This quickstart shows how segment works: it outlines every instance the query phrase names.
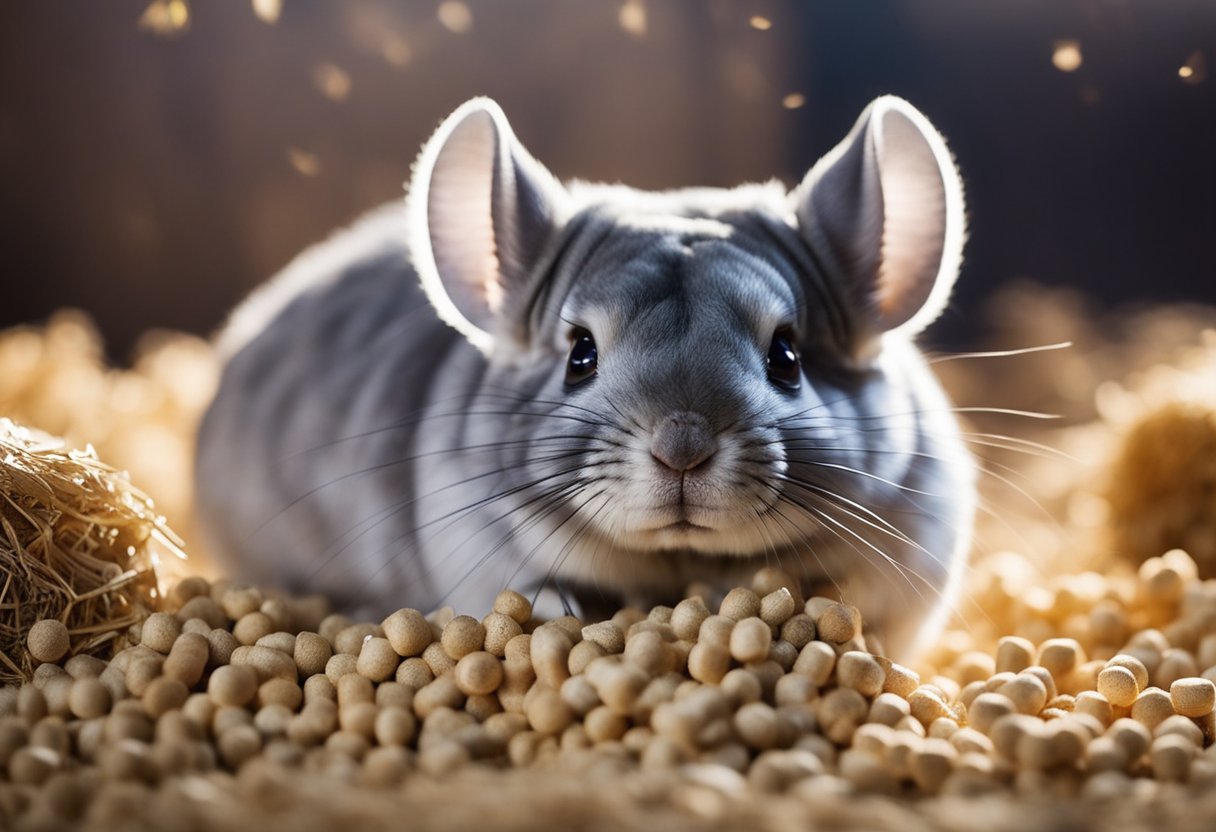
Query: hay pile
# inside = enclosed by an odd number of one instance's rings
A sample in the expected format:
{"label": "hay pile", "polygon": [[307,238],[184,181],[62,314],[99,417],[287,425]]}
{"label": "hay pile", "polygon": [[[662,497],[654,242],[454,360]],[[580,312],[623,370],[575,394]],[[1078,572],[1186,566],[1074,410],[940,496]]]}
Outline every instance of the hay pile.
{"label": "hay pile", "polygon": [[[985,362],[942,363],[956,402],[1062,412],[1069,422],[1009,426],[1002,414],[970,414],[970,432],[989,472],[975,563],[957,621],[915,669],[872,658],[850,615],[820,599],[801,600],[770,571],[721,610],[690,600],[676,609],[624,610],[609,623],[532,620],[511,597],[485,619],[404,611],[382,622],[355,622],[327,614],[322,603],[219,580],[188,579],[151,604],[159,613],[124,631],[131,643],[109,662],[76,658],[42,664],[30,685],[0,691],[0,826],[35,829],[330,829],[343,823],[370,829],[642,829],[962,829],[1211,828],[1216,821],[1216,711],[1216,584],[1204,553],[1211,531],[1213,396],[1216,343],[1210,312],[1158,311],[1122,321],[1116,343],[1079,303],[1032,293],[1004,300],[1000,349],[1074,338],[1074,350],[1011,358],[1007,375]],[[162,424],[187,445],[196,414],[184,405]],[[26,329],[24,351],[50,334]],[[14,341],[0,333],[0,369]],[[45,389],[29,374],[26,390]]]}
{"label": "hay pile", "polygon": [[25,648],[26,635],[37,620],[53,618],[67,625],[71,654],[109,655],[115,641],[153,610],[157,592],[156,562],[160,552],[178,551],[177,541],[149,500],[122,475],[100,462],[91,448],[84,451],[67,450],[63,442],[0,418],[0,683],[13,684],[31,680],[36,663]]}

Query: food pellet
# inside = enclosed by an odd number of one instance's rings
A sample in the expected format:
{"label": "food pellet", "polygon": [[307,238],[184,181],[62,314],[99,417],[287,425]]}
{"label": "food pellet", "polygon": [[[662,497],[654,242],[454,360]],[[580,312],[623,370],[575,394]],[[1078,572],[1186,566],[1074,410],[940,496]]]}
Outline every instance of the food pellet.
{"label": "food pellet", "polygon": [[1169,692],[1170,699],[1175,711],[1182,716],[1195,718],[1210,714],[1216,704],[1216,685],[1208,679],[1189,677],[1176,680],[1171,684]]}
{"label": "food pellet", "polygon": [[70,650],[70,640],[67,628],[62,622],[54,619],[42,619],[33,624],[30,629],[26,640],[31,656],[37,661],[50,663],[59,661]]}
{"label": "food pellet", "polygon": [[1140,692],[1135,677],[1131,671],[1124,666],[1114,665],[1109,665],[1097,674],[1097,692],[1103,696],[1113,705],[1126,708],[1132,706]]}

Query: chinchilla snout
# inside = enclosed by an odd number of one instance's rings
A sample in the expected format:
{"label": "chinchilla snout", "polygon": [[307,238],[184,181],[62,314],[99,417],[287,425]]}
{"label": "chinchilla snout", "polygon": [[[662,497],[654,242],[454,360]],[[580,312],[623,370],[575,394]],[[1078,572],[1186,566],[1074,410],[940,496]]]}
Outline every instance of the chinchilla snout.
{"label": "chinchilla snout", "polygon": [[693,412],[681,411],[667,416],[655,428],[650,446],[651,453],[656,460],[670,470],[681,473],[697,468],[710,460],[718,448],[717,439],[706,416]]}

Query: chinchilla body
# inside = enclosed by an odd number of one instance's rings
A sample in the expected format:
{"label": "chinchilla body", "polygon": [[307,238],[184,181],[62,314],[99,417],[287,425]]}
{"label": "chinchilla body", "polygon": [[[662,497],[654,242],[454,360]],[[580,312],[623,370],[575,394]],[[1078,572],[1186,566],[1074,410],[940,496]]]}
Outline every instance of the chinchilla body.
{"label": "chinchilla body", "polygon": [[501,588],[551,595],[590,613],[622,603],[671,603],[694,581],[725,590],[767,564],[856,603],[895,654],[909,654],[942,625],[964,566],[974,502],[974,471],[949,404],[911,338],[941,311],[957,271],[963,237],[961,189],[945,146],[922,115],[897,98],[873,102],[850,135],[791,192],[776,184],[652,194],[617,186],[561,185],[521,148],[495,104],[476,98],[451,115],[422,153],[404,204],[384,207],[304,254],[237,310],[218,344],[226,363],[219,389],[200,430],[196,481],[199,506],[214,547],[239,578],[331,596],[342,608],[381,614],[403,606],[484,614]]}

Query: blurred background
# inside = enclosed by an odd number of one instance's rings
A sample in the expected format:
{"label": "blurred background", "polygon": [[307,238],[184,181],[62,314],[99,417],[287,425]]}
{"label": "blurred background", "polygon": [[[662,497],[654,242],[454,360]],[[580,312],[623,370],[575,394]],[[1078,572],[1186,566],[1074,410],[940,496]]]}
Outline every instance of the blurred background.
{"label": "blurred background", "polygon": [[1021,0],[1005,3],[838,0],[375,0],[244,0],[240,2],[11,0],[0,6],[0,246],[5,256],[0,326],[38,321],[64,305],[83,308],[97,320],[111,357],[125,362],[138,335],[152,326],[209,334],[238,300],[305,246],[384,200],[399,198],[415,153],[443,116],[473,94],[499,99],[525,145],[560,177],[617,180],[645,188],[730,184],[776,177],[791,184],[847,131],[861,109],[876,94],[899,93],[921,108],[948,138],[966,180],[971,218],[966,264],[953,307],[927,339],[935,346],[956,346],[974,335],[985,295],[1016,277],[1080,289],[1106,303],[1216,299],[1216,4],[1208,0]]}

